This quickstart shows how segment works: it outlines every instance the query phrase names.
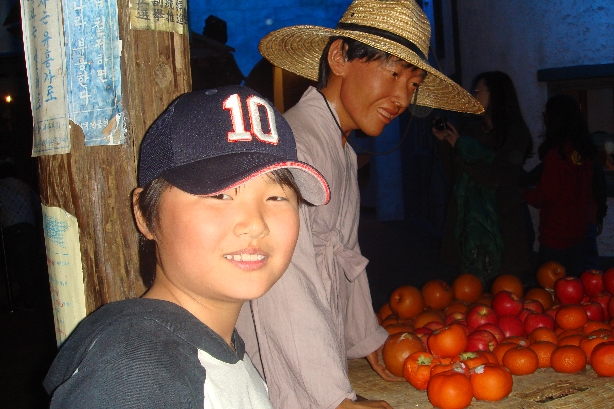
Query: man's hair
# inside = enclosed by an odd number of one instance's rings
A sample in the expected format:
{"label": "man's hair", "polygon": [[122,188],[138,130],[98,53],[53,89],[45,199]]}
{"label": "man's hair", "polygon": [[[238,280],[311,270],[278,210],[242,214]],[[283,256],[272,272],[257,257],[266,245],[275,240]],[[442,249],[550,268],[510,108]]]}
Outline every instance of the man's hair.
{"label": "man's hair", "polygon": [[[342,50],[344,50],[346,61],[351,61],[357,59],[367,62],[383,60],[386,61],[395,57],[388,53],[375,48],[351,38],[340,36],[334,36],[329,38],[329,41],[323,51],[320,59],[317,89],[321,89],[326,87],[331,70],[328,60],[328,55],[331,45],[337,40],[342,40]],[[416,67],[414,65],[407,63],[407,67]]]}
{"label": "man's hair", "polygon": [[[161,197],[164,191],[173,186],[160,176],[146,185],[137,197],[137,205],[149,231],[155,233],[159,220],[159,207]],[[286,168],[280,168],[267,173],[270,178],[277,183],[294,191],[300,204],[303,200],[299,188],[290,170]]]}

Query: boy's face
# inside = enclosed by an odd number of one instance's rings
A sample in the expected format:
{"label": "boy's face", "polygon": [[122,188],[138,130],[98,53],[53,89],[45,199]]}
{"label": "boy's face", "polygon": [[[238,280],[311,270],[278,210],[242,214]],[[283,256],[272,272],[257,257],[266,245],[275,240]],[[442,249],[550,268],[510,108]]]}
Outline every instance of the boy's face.
{"label": "boy's face", "polygon": [[339,117],[348,121],[343,129],[360,129],[369,136],[376,136],[380,135],[384,127],[407,108],[417,87],[423,81],[423,70],[410,66],[405,62],[395,57],[386,60],[366,62],[357,59],[346,62],[340,93],[342,106],[337,106]]}
{"label": "boy's face", "polygon": [[157,246],[157,274],[163,274],[175,291],[179,291],[201,303],[212,301],[230,302],[250,300],[261,296],[278,280],[288,266],[297,240],[299,227],[298,206],[296,195],[291,188],[281,186],[266,174],[253,179],[236,189],[232,189],[215,196],[196,196],[173,187],[163,192],[159,206],[159,221],[156,226],[155,239]]}

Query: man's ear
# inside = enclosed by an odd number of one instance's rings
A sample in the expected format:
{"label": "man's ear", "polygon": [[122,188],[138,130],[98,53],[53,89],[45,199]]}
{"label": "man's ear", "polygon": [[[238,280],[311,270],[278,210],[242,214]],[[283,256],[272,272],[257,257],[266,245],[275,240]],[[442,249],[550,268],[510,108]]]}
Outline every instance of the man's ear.
{"label": "man's ear", "polygon": [[148,227],[145,219],[141,211],[138,200],[143,188],[139,187],[134,190],[132,196],[132,205],[136,224],[141,234],[149,240],[153,240],[155,238],[154,234],[150,231]]}
{"label": "man's ear", "polygon": [[331,73],[337,76],[343,76],[348,62],[346,56],[347,46],[342,39],[338,39],[333,42],[330,47],[328,53],[328,61],[331,71]]}

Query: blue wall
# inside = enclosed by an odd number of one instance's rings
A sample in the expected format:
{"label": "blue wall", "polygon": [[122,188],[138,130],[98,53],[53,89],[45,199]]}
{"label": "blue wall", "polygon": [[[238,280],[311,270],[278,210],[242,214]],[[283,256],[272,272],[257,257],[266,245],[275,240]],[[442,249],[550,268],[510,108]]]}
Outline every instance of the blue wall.
{"label": "blue wall", "polygon": [[204,20],[211,14],[226,21],[228,29],[228,40],[226,44],[236,49],[234,56],[243,74],[247,76],[253,67],[261,58],[257,48],[259,40],[270,32],[289,25],[306,24],[334,27],[344,11],[351,2],[350,0],[279,0],[267,3],[261,1],[245,0],[193,0],[188,2],[190,30],[201,34],[204,26]]}

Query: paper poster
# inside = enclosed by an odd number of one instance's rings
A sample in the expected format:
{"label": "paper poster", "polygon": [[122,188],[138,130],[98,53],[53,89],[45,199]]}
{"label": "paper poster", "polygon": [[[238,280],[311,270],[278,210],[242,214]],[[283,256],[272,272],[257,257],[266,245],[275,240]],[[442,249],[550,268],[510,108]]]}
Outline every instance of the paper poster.
{"label": "paper poster", "polygon": [[125,133],[121,102],[121,73],[120,68],[121,42],[119,38],[117,0],[70,0],[64,2],[63,12],[64,17],[65,39],[67,50],[66,61],[67,65],[68,109],[70,119],[82,129],[85,136],[85,145],[115,145],[123,143]]}
{"label": "paper poster", "polygon": [[188,22],[186,4],[186,0],[132,0],[130,3],[130,19],[131,29],[142,30],[152,30],[172,32],[179,34],[187,34],[188,30]]}
{"label": "paper poster", "polygon": [[33,145],[32,156],[36,156],[67,153],[70,151],[70,135],[66,94],[65,53],[62,25],[61,3],[57,1],[41,0],[21,0],[22,26],[32,112],[33,116]]}
{"label": "paper poster", "polygon": [[62,344],[78,324],[86,315],[84,278],[81,260],[78,223],[76,218],[62,209],[55,207],[49,207],[42,205],[44,232],[49,277],[55,324],[56,338],[58,346]]}

